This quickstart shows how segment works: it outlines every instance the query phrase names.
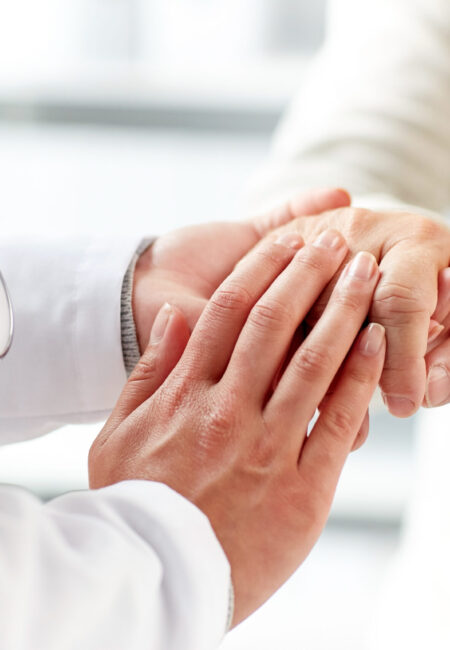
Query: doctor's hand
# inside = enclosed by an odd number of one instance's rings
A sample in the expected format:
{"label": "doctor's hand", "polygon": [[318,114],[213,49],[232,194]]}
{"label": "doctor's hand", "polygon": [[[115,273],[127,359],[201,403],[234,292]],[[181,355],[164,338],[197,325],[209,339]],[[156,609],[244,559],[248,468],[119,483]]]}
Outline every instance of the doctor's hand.
{"label": "doctor's hand", "polygon": [[[401,417],[411,416],[422,403],[426,406],[438,406],[450,401],[450,270],[450,228],[425,217],[406,212],[376,212],[353,208],[345,208],[308,218],[301,214],[290,224],[308,243],[326,228],[334,228],[341,232],[348,242],[351,257],[361,250],[371,251],[380,263],[381,279],[374,296],[370,317],[385,326],[387,339],[387,352],[385,365],[380,384],[384,398],[392,414]],[[309,318],[312,323],[323,310],[329,298],[334,282],[332,282],[318,302]],[[296,202],[292,201],[290,211],[296,215]]]}
{"label": "doctor's hand", "polygon": [[[183,310],[192,331],[209,298],[238,262],[259,240],[273,229],[293,219],[289,204],[280,209],[245,222],[215,223],[191,226],[161,236],[140,258],[136,267],[133,291],[133,311],[141,353],[146,349],[153,322],[161,306],[167,301]],[[300,197],[296,205],[296,215],[318,214],[323,211],[350,205],[349,195],[343,189],[315,190]]]}
{"label": "doctor's hand", "polygon": [[[198,506],[207,516],[230,562],[235,595],[234,625],[241,621],[271,596],[305,559],[321,532],[328,515],[340,473],[353,446],[382,369],[385,351],[384,328],[374,323],[361,331],[380,275],[374,256],[362,252],[344,271],[321,318],[279,375],[294,337],[310,309],[349,253],[340,234],[330,231],[313,244],[304,246],[295,232],[263,241],[240,263],[210,299],[189,339],[189,327],[183,314],[175,307],[163,306],[153,327],[150,343],[125,388],[112,415],[89,452],[90,487],[98,488],[131,478],[163,482]],[[318,407],[321,412],[308,437],[307,428]]]}

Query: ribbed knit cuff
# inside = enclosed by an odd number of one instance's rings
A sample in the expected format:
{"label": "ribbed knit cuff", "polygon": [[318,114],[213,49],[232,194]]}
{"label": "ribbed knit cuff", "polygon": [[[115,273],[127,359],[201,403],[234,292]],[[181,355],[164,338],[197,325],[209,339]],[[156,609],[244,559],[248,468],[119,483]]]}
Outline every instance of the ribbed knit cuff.
{"label": "ribbed knit cuff", "polygon": [[125,368],[128,376],[129,376],[139,361],[141,355],[140,352],[133,312],[132,305],[132,294],[135,268],[139,257],[153,244],[154,239],[147,238],[142,241],[129,265],[123,281],[121,295],[121,331],[122,351]]}

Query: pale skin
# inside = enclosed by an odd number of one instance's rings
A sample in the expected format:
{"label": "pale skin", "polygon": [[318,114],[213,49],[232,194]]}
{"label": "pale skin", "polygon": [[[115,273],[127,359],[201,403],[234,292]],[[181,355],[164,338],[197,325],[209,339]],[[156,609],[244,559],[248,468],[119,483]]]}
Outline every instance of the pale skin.
{"label": "pale skin", "polygon": [[[380,384],[390,411],[398,417],[411,416],[421,404],[430,407],[450,402],[450,229],[426,217],[405,212],[376,212],[351,208],[348,194],[341,190],[331,190],[295,199],[270,215],[244,223],[211,224],[186,228],[159,238],[152,249],[142,257],[137,269],[134,293],[134,310],[141,350],[145,349],[152,324],[158,310],[165,301],[169,301],[183,309],[192,329],[213,292],[240,259],[272,228],[292,221],[297,231],[309,242],[326,228],[334,228],[343,234],[349,245],[349,259],[362,249],[372,252],[380,264],[382,276],[371,308],[371,318],[385,326],[387,334],[387,357]],[[320,313],[329,295],[332,284],[318,302],[314,313]],[[364,427],[367,433],[367,420]]]}
{"label": "pale skin", "polygon": [[[361,331],[381,275],[374,256],[362,252],[343,271],[323,314],[305,340],[295,350],[280,377],[280,372],[299,326],[348,256],[348,247],[339,232],[331,230],[307,246],[295,232],[269,236],[242,260],[212,295],[191,334],[187,316],[176,306],[163,305],[154,323],[149,345],[125,388],[112,415],[92,447],[89,458],[90,485],[94,489],[132,478],[163,482],[191,501],[206,514],[230,562],[235,598],[234,624],[241,622],[271,596],[306,558],[326,523],[340,472],[354,444],[382,370],[386,348],[384,327],[373,323]],[[318,407],[321,413],[308,438],[307,427]]]}

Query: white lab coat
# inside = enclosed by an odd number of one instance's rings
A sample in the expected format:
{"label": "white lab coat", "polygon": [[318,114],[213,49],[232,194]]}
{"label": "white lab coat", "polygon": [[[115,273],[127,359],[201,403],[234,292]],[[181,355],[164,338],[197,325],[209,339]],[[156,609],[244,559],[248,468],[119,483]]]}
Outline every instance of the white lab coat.
{"label": "white lab coat", "polygon": [[[351,191],[356,205],[377,209],[409,206],[415,212],[433,211],[448,215],[450,207],[450,0],[329,0],[328,30],[325,47],[310,70],[306,81],[279,128],[271,158],[255,176],[250,187],[249,203],[253,210],[263,210],[284,200],[300,190],[316,186],[341,186]],[[368,641],[371,650],[418,649],[448,650],[450,646],[450,470],[450,405],[431,411],[422,411],[419,422],[417,476],[401,547],[383,590]]]}
{"label": "white lab coat", "polygon": [[[230,571],[228,562],[206,517],[194,506],[166,486],[146,481],[131,481],[101,490],[70,493],[44,504],[19,487],[0,486],[0,649],[11,650],[208,650],[216,648],[226,631],[230,589]],[[0,241],[0,263],[15,306],[15,336],[10,353],[0,364],[0,440],[4,443],[30,438],[71,422],[98,421],[109,414],[126,380],[120,339],[120,299],[123,276],[139,242],[132,238],[120,240],[36,241]]]}

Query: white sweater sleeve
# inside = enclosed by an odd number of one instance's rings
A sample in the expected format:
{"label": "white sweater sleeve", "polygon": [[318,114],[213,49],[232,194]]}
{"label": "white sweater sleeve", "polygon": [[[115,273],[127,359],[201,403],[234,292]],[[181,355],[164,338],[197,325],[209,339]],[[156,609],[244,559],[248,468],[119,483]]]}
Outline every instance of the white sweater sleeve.
{"label": "white sweater sleeve", "polygon": [[317,186],[343,186],[365,204],[372,204],[370,197],[388,196],[388,204],[403,203],[417,205],[439,212],[450,205],[450,4],[448,0],[330,0],[326,43],[310,69],[304,84],[279,128],[271,158],[253,180],[250,190],[250,208],[261,210],[279,203],[302,189]]}
{"label": "white sweater sleeve", "polygon": [[65,424],[97,421],[107,416],[114,405],[126,380],[121,343],[120,318],[121,287],[127,267],[140,242],[140,238],[134,236],[120,240],[96,239],[62,240],[0,240],[0,266],[10,292],[15,314],[15,331],[11,351],[0,362],[0,443],[14,442],[40,435]]}
{"label": "white sweater sleeve", "polygon": [[0,647],[9,650],[155,650],[214,650],[225,634],[229,604],[230,571],[228,562],[206,517],[194,506],[165,485],[142,481],[132,481],[96,491],[67,494],[44,505],[20,488],[0,487]]}

